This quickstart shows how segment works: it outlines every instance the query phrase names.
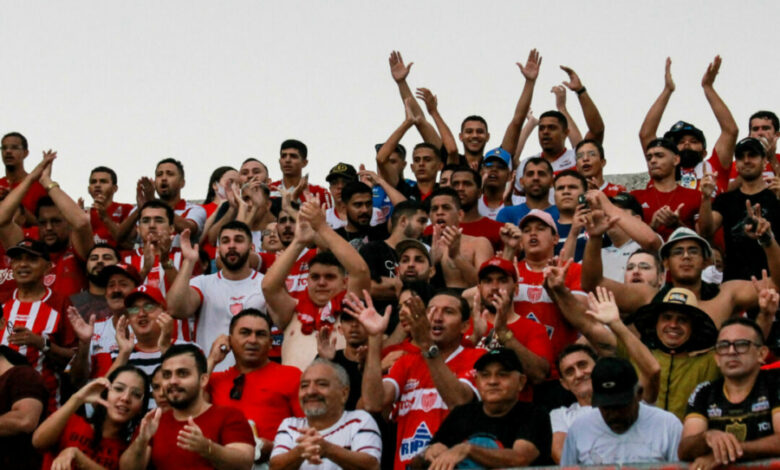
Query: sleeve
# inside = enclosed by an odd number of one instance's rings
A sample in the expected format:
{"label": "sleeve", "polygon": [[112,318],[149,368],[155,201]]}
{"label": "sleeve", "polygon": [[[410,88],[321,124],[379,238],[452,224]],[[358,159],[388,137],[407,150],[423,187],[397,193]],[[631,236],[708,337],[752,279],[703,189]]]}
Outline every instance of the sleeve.
{"label": "sleeve", "polygon": [[563,449],[559,466],[563,467],[570,466],[575,466],[579,464],[578,459],[576,447],[575,437],[575,433],[569,432],[566,437]]}
{"label": "sleeve", "polygon": [[202,232],[207,218],[205,209],[199,205],[193,205],[187,212],[185,216],[186,219],[191,220],[197,224],[198,228],[198,232]]}
{"label": "sleeve", "polygon": [[551,429],[552,433],[561,432],[568,433],[568,427],[566,423],[564,418],[565,410],[564,406],[550,411],[549,416],[550,421],[551,425]]}
{"label": "sleeve", "polygon": [[678,448],[682,432],[682,423],[673,415],[669,415],[667,419],[666,429],[668,442],[668,446],[666,460],[669,462],[675,462],[679,461],[678,452]]}
{"label": "sleeve", "polygon": [[724,214],[724,203],[725,205],[724,198],[724,194],[726,193],[719,193],[715,198],[712,203],[712,210],[717,212],[721,214]]}
{"label": "sleeve", "polygon": [[202,304],[204,300],[204,296],[203,292],[204,288],[204,281],[206,276],[202,275],[198,275],[191,278],[189,282],[189,286],[195,289],[199,296],[201,304]]}
{"label": "sleeve", "polygon": [[405,354],[398,359],[391,367],[387,375],[384,376],[383,381],[389,381],[395,388],[395,392],[394,401],[399,398],[402,385],[406,383],[407,373],[410,366],[408,359],[412,355],[408,354]]}
{"label": "sleeve", "polygon": [[566,285],[574,295],[581,295],[583,296],[587,295],[583,290],[581,284],[581,263],[572,263],[566,277]]}
{"label": "sleeve", "polygon": [[523,426],[518,426],[516,431],[515,440],[524,440],[533,443],[539,452],[539,458],[544,458],[551,454],[552,430],[549,415],[538,408],[534,408],[529,419],[525,420]]}
{"label": "sleeve", "polygon": [[245,443],[255,447],[255,442],[252,430],[242,412],[234,408],[225,408],[226,412],[222,424],[219,440],[219,445],[227,445],[233,443]]}
{"label": "sleeve", "polygon": [[713,172],[717,172],[716,181],[717,190],[722,193],[727,191],[730,175],[731,168],[735,168],[735,162],[732,160],[732,166],[728,169],[723,168],[716,150],[713,148],[712,154],[708,160]]}
{"label": "sleeve", "polygon": [[542,324],[534,322],[528,322],[528,327],[525,333],[522,344],[529,350],[538,356],[546,360],[550,366],[554,366],[554,356],[551,342],[545,328]]}
{"label": "sleeve", "polygon": [[463,405],[455,408],[448,414],[433,437],[429,444],[440,443],[449,448],[461,442],[465,437],[461,431],[467,429],[466,422],[460,418],[464,415],[464,410],[469,405]]}
{"label": "sleeve", "polygon": [[711,382],[707,381],[699,384],[691,394],[688,400],[687,409],[685,414],[685,418],[691,415],[697,415],[707,420],[708,396],[710,395],[710,391],[712,387]]}
{"label": "sleeve", "polygon": [[[359,253],[366,262],[369,267],[371,280],[375,282],[381,282],[381,278],[384,273],[384,264],[380,257],[380,250],[377,249],[375,242],[370,242],[360,248]],[[379,243],[385,243],[383,241]]]}
{"label": "sleeve", "polygon": [[304,414],[300,404],[298,393],[300,382],[301,372],[299,368],[291,367],[288,382],[288,389],[286,395],[286,400],[287,400],[293,416],[298,417],[304,417]]}
{"label": "sleeve", "polygon": [[96,378],[105,376],[108,371],[112,365],[113,361],[109,352],[101,352],[91,356],[91,369],[90,378]]}
{"label": "sleeve", "polygon": [[270,457],[272,458],[278,455],[291,451],[296,445],[294,437],[290,428],[291,422],[291,418],[286,418],[281,423],[275,436],[272,451]]}
{"label": "sleeve", "polygon": [[48,396],[42,376],[33,368],[29,366],[18,366],[11,369],[13,371],[9,382],[15,385],[7,389],[9,394],[8,403],[11,404],[26,398],[33,398],[43,403],[44,407],[47,405]]}
{"label": "sleeve", "polygon": [[351,450],[368,454],[372,456],[379,462],[381,462],[382,450],[382,438],[375,420],[366,412],[360,411],[361,423],[352,440],[351,445]]}

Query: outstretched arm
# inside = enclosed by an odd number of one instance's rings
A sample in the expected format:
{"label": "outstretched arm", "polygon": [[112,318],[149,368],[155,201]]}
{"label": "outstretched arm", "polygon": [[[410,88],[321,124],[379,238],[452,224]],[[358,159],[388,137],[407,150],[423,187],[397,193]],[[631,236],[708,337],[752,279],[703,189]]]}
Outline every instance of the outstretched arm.
{"label": "outstretched arm", "polygon": [[403,137],[409,129],[419,117],[419,115],[415,115],[411,109],[407,104],[405,118],[401,125],[391,134],[376,154],[377,169],[379,174],[394,187],[398,185],[399,181],[400,175],[388,168],[390,157],[397,147]]}
{"label": "outstretched arm", "polygon": [[56,157],[56,153],[44,152],[42,161],[28,174],[16,188],[12,189],[0,203],[0,243],[7,249],[22,240],[24,236],[21,228],[13,220],[15,214],[33,183],[39,179],[45,169],[48,168]]}
{"label": "outstretched arm", "polygon": [[516,63],[525,79],[523,90],[518,101],[512,118],[506,130],[501,146],[505,150],[511,155],[515,154],[516,148],[520,134],[523,121],[526,117],[530,108],[535,82],[538,76],[542,58],[536,49],[530,51],[525,67],[521,62]]}
{"label": "outstretched arm", "polygon": [[441,137],[442,143],[447,153],[447,164],[457,164],[459,160],[459,155],[456,141],[449,127],[443,119],[438,110],[438,103],[437,96],[432,94],[430,90],[426,88],[418,88],[416,94],[417,98],[425,102],[428,113],[433,119],[436,126]]}
{"label": "outstretched arm", "polygon": [[556,96],[556,109],[564,115],[568,122],[568,138],[572,148],[575,148],[582,139],[582,135],[575,121],[569,112],[566,106],[566,87],[560,85],[558,86],[553,86],[551,92]]}
{"label": "outstretched arm", "polygon": [[419,105],[415,100],[410,88],[406,81],[408,75],[413,64],[412,62],[405,66],[400,52],[394,51],[390,54],[389,62],[392,76],[398,86],[402,101],[405,103],[411,101],[410,105],[415,114],[421,116],[421,119],[414,123],[424,141],[433,145],[438,148],[442,146],[442,141],[433,126],[426,120],[422,114],[422,110]]}
{"label": "outstretched arm", "polygon": [[269,308],[269,314],[277,327],[284,330],[290,321],[297,305],[297,301],[287,291],[285,283],[287,276],[301,253],[306,247],[312,244],[315,236],[310,224],[299,217],[296,226],[294,239],[269,268],[262,281],[262,290]]}
{"label": "outstretched arm", "polygon": [[[515,150],[512,154],[512,167],[519,172],[521,170],[520,167],[521,156],[528,139],[538,124],[538,119],[533,114],[532,110],[530,108],[526,116],[526,123],[522,128],[519,135]],[[515,184],[514,179],[510,181],[511,185]]]}
{"label": "outstretched arm", "polygon": [[194,268],[199,259],[198,248],[198,244],[192,245],[190,240],[191,234],[188,229],[181,233],[180,239],[182,258],[180,268],[167,294],[167,312],[175,318],[184,319],[193,316],[201,304],[201,298],[196,289],[190,286],[189,283]]}
{"label": "outstretched arm", "polygon": [[675,84],[672,79],[671,70],[671,59],[667,56],[665,68],[665,78],[664,87],[661,93],[649,110],[641,126],[639,133],[639,137],[642,148],[642,154],[644,155],[646,146],[652,139],[656,138],[659,124],[671,96],[675,89]]}
{"label": "outstretched arm", "polygon": [[738,135],[738,126],[733,116],[723,100],[714,89],[713,85],[721,64],[721,56],[716,56],[712,63],[710,63],[702,79],[702,88],[721,129],[721,133],[715,144],[714,149],[718,156],[721,166],[725,170],[731,169],[734,151]]}
{"label": "outstretched arm", "polygon": [[569,75],[569,82],[562,83],[577,94],[588,129],[588,131],[585,136],[586,139],[592,139],[600,143],[604,140],[604,123],[600,114],[595,104],[577,74],[571,68],[561,65],[561,69]]}

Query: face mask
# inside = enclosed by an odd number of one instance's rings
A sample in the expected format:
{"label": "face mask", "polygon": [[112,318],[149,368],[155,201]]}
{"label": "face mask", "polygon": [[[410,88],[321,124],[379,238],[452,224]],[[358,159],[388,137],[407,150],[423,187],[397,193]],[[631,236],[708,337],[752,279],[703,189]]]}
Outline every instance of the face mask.
{"label": "face mask", "polygon": [[686,149],[679,152],[680,158],[680,166],[684,168],[691,168],[695,166],[702,161],[701,153],[690,149]]}

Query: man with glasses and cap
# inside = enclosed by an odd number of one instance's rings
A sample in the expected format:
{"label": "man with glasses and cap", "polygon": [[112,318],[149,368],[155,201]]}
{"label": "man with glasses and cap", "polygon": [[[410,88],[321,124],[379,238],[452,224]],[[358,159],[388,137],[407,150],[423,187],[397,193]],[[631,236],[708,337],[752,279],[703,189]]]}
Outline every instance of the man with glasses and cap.
{"label": "man with glasses and cap", "polygon": [[208,359],[209,372],[232,351],[236,364],[224,371],[211,373],[207,390],[214,405],[230,406],[241,410],[253,429],[256,442],[255,463],[266,463],[271,452],[275,435],[282,420],[291,416],[302,417],[303,413],[298,400],[298,389],[301,373],[297,367],[281,365],[268,359],[272,344],[271,329],[272,321],[268,315],[254,308],[246,308],[231,319],[228,335],[220,335],[213,344]]}
{"label": "man with glasses and cap", "polygon": [[511,155],[505,150],[499,147],[491,150],[486,153],[480,166],[480,174],[482,181],[482,187],[483,193],[478,202],[478,210],[481,216],[496,220],[498,214],[504,207],[507,184],[511,184],[512,168],[512,162]]}
{"label": "man with glasses and cap", "polygon": [[475,362],[476,385],[482,400],[455,407],[445,419],[422,456],[434,468],[442,468],[446,465],[462,468],[497,468],[542,465],[549,462],[551,435],[550,421],[544,410],[532,404],[518,401],[518,397],[527,380],[523,372],[523,367],[514,351],[506,348],[497,348],[486,353]]}
{"label": "man with glasses and cap", "polygon": [[560,466],[587,465],[607,465],[629,463],[677,462],[677,448],[683,426],[673,414],[641,402],[642,388],[632,365],[624,359],[611,357],[600,359],[592,370],[591,377],[593,390],[592,399],[593,408],[576,419],[570,428],[565,441]]}
{"label": "man with glasses and cap", "polygon": [[723,377],[715,381],[701,383],[690,396],[678,453],[682,460],[693,461],[692,468],[705,470],[735,462],[780,456],[780,370],[760,370],[768,355],[762,331],[756,323],[749,319],[738,317],[729,320],[722,326],[715,344],[716,360]]}
{"label": "man with glasses and cap", "polygon": [[[767,269],[767,261],[762,249],[762,238],[756,241],[747,236],[743,227],[747,224],[756,229],[751,212],[760,210],[760,215],[769,222],[773,233],[780,233],[780,202],[774,192],[770,190],[762,175],[767,161],[765,148],[757,138],[748,137],[738,142],[735,152],[735,165],[742,182],[738,189],[720,194],[713,198],[715,183],[712,174],[706,174],[701,183],[702,199],[699,222],[699,232],[705,237],[710,237],[722,226],[726,250],[723,280],[739,279],[750,280],[751,276],[760,277],[762,269]],[[772,242],[765,238],[763,242]]]}

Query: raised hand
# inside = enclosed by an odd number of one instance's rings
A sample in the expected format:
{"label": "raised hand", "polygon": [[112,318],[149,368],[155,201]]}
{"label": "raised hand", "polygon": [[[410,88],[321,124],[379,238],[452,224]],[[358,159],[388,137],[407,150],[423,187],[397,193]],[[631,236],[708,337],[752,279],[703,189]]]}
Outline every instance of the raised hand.
{"label": "raised hand", "polygon": [[714,59],[708,66],[702,79],[702,87],[712,87],[721,65],[722,59],[718,54]]}
{"label": "raised hand", "polygon": [[509,223],[505,223],[503,227],[499,230],[500,237],[505,250],[509,249],[513,254],[521,250],[522,231],[515,224]]}
{"label": "raised hand", "polygon": [[430,115],[437,113],[438,100],[437,102],[437,96],[432,93],[429,89],[425,88],[418,88],[416,91],[416,97],[424,102],[427,110]]}
{"label": "raised hand", "polygon": [[318,356],[330,360],[334,359],[336,352],[336,343],[337,339],[335,335],[332,335],[332,328],[328,327],[324,327],[317,331],[317,350]]}
{"label": "raised hand", "polygon": [[128,320],[126,315],[122,315],[117,323],[116,332],[116,341],[120,352],[130,353],[135,345],[135,337],[128,326]]}
{"label": "raised hand", "polygon": [[389,59],[389,63],[392,77],[397,83],[405,80],[409,73],[411,68],[414,63],[412,62],[405,66],[400,51],[392,51]]}
{"label": "raised hand", "polygon": [[148,443],[156,432],[159,426],[160,419],[163,409],[157,408],[148,412],[141,421],[137,437],[143,443]]}
{"label": "raised hand", "polygon": [[671,64],[672,62],[670,57],[667,57],[665,65],[665,73],[664,78],[665,82],[664,85],[665,89],[670,92],[674,92],[676,87],[674,82],[672,78],[671,69]]}
{"label": "raised hand", "polygon": [[386,330],[389,322],[392,306],[388,305],[383,315],[379,315],[374,306],[370,295],[367,290],[363,290],[363,294],[365,303],[353,292],[349,292],[344,298],[343,303],[344,313],[348,314],[357,319],[366,329],[369,335],[382,335]]}
{"label": "raised hand", "polygon": [[202,456],[208,454],[211,449],[211,443],[209,439],[204,436],[200,427],[196,424],[191,416],[190,416],[183,428],[179,432],[177,438],[177,446],[186,450],[194,452]]}
{"label": "raised hand", "polygon": [[462,229],[448,226],[442,230],[442,243],[446,248],[446,252],[449,258],[452,259],[456,258],[460,253]]}
{"label": "raised hand", "polygon": [[52,165],[53,161],[57,156],[57,152],[50,149],[43,152],[43,160],[44,162],[48,160],[48,164],[43,166],[39,179],[40,184],[47,188],[52,182],[51,176],[52,170]]}
{"label": "raised hand", "polygon": [[709,199],[713,198],[717,190],[716,182],[717,172],[706,172],[703,176],[700,185],[700,190],[704,199]]}
{"label": "raised hand", "polygon": [[560,67],[563,71],[567,73],[569,77],[569,81],[562,82],[563,84],[574,92],[578,92],[584,88],[582,84],[580,79],[574,70],[569,67],[561,65]]}
{"label": "raised hand", "polygon": [[521,62],[516,62],[521,72],[528,81],[535,81],[538,76],[540,66],[542,62],[542,58],[539,53],[536,49],[532,49],[529,54],[525,67]]}
{"label": "raised hand", "polygon": [[566,109],[566,88],[560,85],[552,86],[551,92],[555,95],[556,108],[560,111]]}
{"label": "raised hand", "polygon": [[588,295],[588,308],[585,313],[601,323],[608,325],[613,323],[619,320],[619,310],[613,293],[602,286],[598,286],[596,290],[596,296],[592,291]]}
{"label": "raised hand", "polygon": [[309,175],[308,173],[303,176],[299,182],[295,187],[290,195],[290,200],[295,201],[300,199],[302,194],[309,191]]}
{"label": "raised hand", "polygon": [[171,346],[174,326],[174,319],[166,312],[160,312],[156,318],[156,322],[160,328],[161,333],[158,339],[158,346],[162,352],[166,351]]}
{"label": "raised hand", "polygon": [[110,387],[111,384],[107,378],[101,377],[90,382],[85,385],[74,394],[79,403],[83,404],[87,403],[94,404],[98,404],[107,407],[109,406],[107,401],[101,397],[102,392]]}
{"label": "raised hand", "polygon": [[138,210],[148,201],[155,199],[155,190],[154,185],[151,179],[147,177],[142,177],[137,181],[136,194],[136,202]]}
{"label": "raised hand", "polygon": [[67,316],[79,341],[83,343],[89,343],[93,337],[94,331],[95,316],[94,314],[90,316],[89,323],[86,323],[78,311],[74,306],[69,306],[67,310]]}
{"label": "raised hand", "polygon": [[431,326],[425,310],[425,306],[422,301],[418,296],[413,296],[405,301],[406,309],[402,309],[399,315],[409,326],[411,336],[415,343],[416,343],[426,350],[431,343]]}
{"label": "raised hand", "polygon": [[771,224],[763,216],[760,204],[752,205],[750,200],[746,200],[747,217],[751,219],[755,222],[744,224],[744,233],[750,238],[756,239],[763,244],[771,243],[774,238],[771,228]]}
{"label": "raised hand", "polygon": [[193,245],[191,242],[191,234],[190,229],[185,229],[180,236],[180,248],[183,260],[188,260],[196,263],[199,259],[199,255],[198,244],[196,243]]}
{"label": "raised hand", "polygon": [[405,111],[405,118],[407,122],[415,125],[420,123],[423,120],[422,111],[416,104],[411,97],[407,97],[404,101]]}
{"label": "raised hand", "polygon": [[228,335],[223,334],[218,336],[212,344],[210,352],[208,357],[209,361],[216,365],[223,361],[231,350]]}
{"label": "raised hand", "polygon": [[320,230],[325,224],[325,213],[323,208],[318,203],[316,199],[312,197],[301,204],[299,211],[299,221],[307,221],[315,232]]}
{"label": "raised hand", "polygon": [[43,155],[42,159],[30,173],[34,179],[39,180],[45,171],[48,171],[49,175],[51,174],[50,169],[53,162],[57,157],[57,153],[49,151],[47,152],[43,152]]}
{"label": "raised hand", "polygon": [[602,210],[598,209],[591,211],[589,218],[588,216],[584,226],[587,232],[590,237],[600,237],[616,224],[619,220],[617,218],[613,218]]}
{"label": "raised hand", "polygon": [[[538,118],[537,119],[530,108],[526,116],[527,125],[532,127],[533,128],[537,126],[539,121]],[[513,181],[515,180],[511,180],[509,181]]]}
{"label": "raised hand", "polygon": [[565,282],[568,270],[573,260],[569,259],[565,261],[558,257],[554,257],[549,266],[545,267],[543,271],[544,279],[544,286],[549,290],[553,290],[561,289],[566,287]]}

